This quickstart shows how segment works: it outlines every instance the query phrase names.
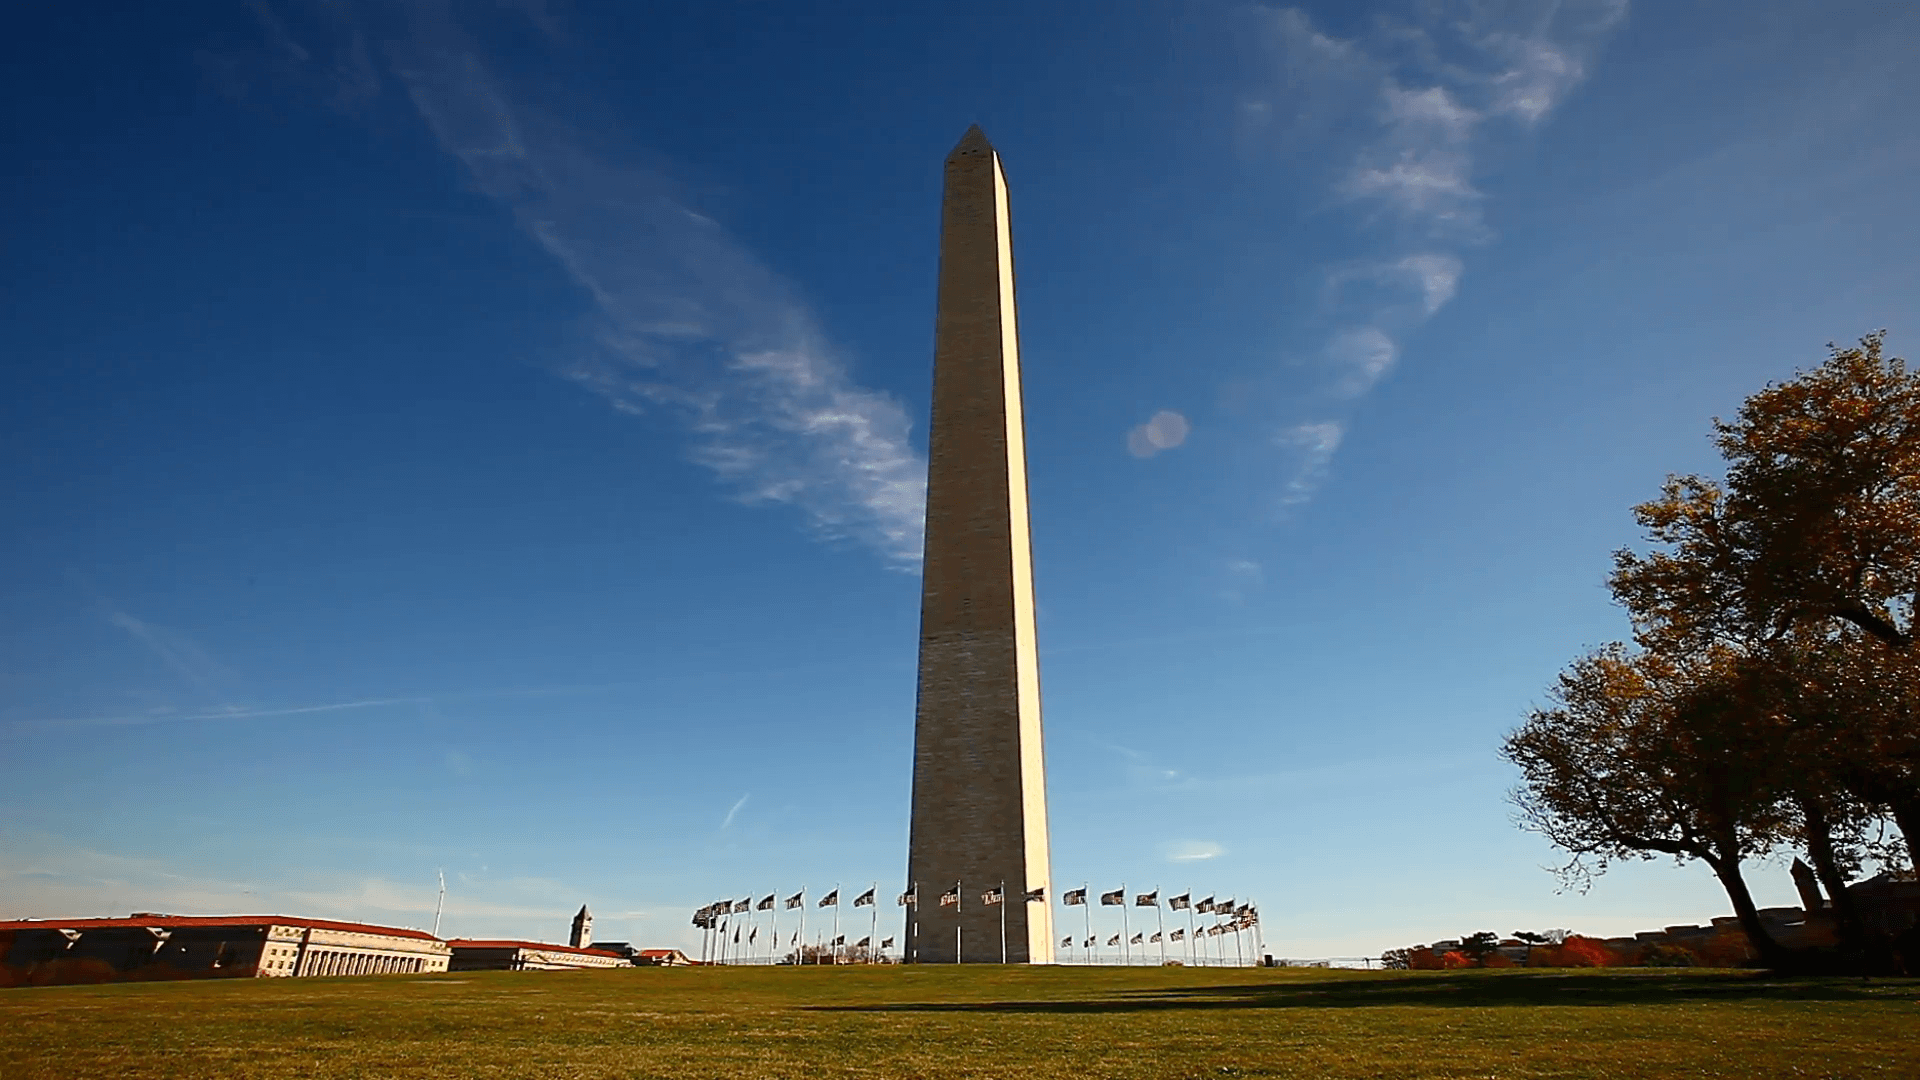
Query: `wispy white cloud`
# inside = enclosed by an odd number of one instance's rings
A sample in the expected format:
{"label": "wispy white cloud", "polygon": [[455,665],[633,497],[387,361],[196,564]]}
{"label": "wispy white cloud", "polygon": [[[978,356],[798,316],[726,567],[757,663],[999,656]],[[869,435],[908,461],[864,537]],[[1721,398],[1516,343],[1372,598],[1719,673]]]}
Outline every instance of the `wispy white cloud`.
{"label": "wispy white cloud", "polygon": [[393,697],[368,699],[288,707],[266,708],[231,707],[209,711],[180,711],[172,709],[155,709],[140,713],[96,716],[42,718],[13,721],[7,725],[9,729],[22,732],[97,727],[107,727],[201,721],[219,721],[282,717],[403,705],[421,705],[431,699],[417,697]]}
{"label": "wispy white cloud", "polygon": [[1399,356],[1399,346],[1385,331],[1376,326],[1365,326],[1341,331],[1326,343],[1324,354],[1337,373],[1337,392],[1344,396],[1357,396],[1369,390],[1393,367]]}
{"label": "wispy white cloud", "polygon": [[1180,413],[1168,410],[1162,410],[1157,412],[1147,421],[1130,430],[1126,440],[1129,453],[1138,458],[1149,458],[1159,453],[1179,446],[1184,442],[1191,430],[1189,421]]}
{"label": "wispy white cloud", "polygon": [[176,674],[199,689],[217,697],[216,685],[230,677],[230,672],[213,658],[192,636],[184,632],[145,621],[123,611],[114,610],[107,616],[110,622],[130,635]]}
{"label": "wispy white cloud", "polygon": [[1295,425],[1281,432],[1275,441],[1291,459],[1281,498],[1283,505],[1294,505],[1310,500],[1325,480],[1330,464],[1344,437],[1345,429],[1343,422],[1334,419]]}
{"label": "wispy white cloud", "polygon": [[1169,843],[1163,846],[1166,857],[1169,861],[1179,863],[1203,861],[1215,858],[1225,854],[1226,850],[1219,842],[1204,840],[1184,840]]}
{"label": "wispy white cloud", "polygon": [[[418,884],[400,884],[384,878],[368,878],[337,887],[314,890],[290,890],[280,895],[299,905],[303,911],[348,918],[367,918],[371,915],[430,917],[438,901],[437,885],[428,879]],[[532,894],[541,900],[500,901],[460,887],[449,891],[443,912],[445,916],[501,917],[554,920],[577,891],[540,878],[518,883],[508,883],[506,890]],[[530,886],[514,889],[515,884]],[[497,891],[500,886],[487,887]]]}
{"label": "wispy white cloud", "polygon": [[[658,170],[641,166],[538,107],[496,73],[485,50],[446,4],[418,3],[395,9],[339,3],[315,4],[326,16],[308,21],[338,28],[306,44],[261,0],[256,0],[274,53],[309,70],[351,63],[350,53],[369,37],[386,41],[391,72],[442,147],[463,165],[474,187],[509,210],[520,228],[565,270],[592,303],[592,326],[579,353],[560,373],[625,414],[678,417],[692,437],[689,455],[743,502],[792,506],[821,538],[864,544],[898,568],[916,568],[922,555],[926,464],[910,443],[910,420],[897,400],[857,383],[797,290],[699,209]],[[525,44],[562,43],[566,36],[546,4],[522,0],[514,6],[535,31]],[[381,24],[378,35],[361,29],[368,21]]]}
{"label": "wispy white cloud", "polygon": [[746,793],[733,803],[721,822],[720,829],[724,830],[729,829],[736,817],[749,801],[751,793]]}
{"label": "wispy white cloud", "polygon": [[[1361,35],[1346,39],[1326,32],[1299,8],[1262,9],[1263,28],[1275,46],[1277,92],[1294,106],[1261,113],[1291,116],[1295,131],[1315,134],[1335,163],[1329,191],[1356,210],[1363,224],[1386,235],[1390,253],[1329,269],[1327,295],[1341,325],[1322,346],[1332,395],[1352,398],[1366,393],[1393,369],[1407,333],[1446,306],[1457,294],[1464,267],[1457,249],[1491,239],[1477,174],[1481,152],[1490,141],[1523,133],[1541,123],[1587,74],[1602,45],[1627,14],[1627,0],[1521,0],[1496,4],[1468,1],[1423,6],[1415,20],[1378,19]],[[1319,421],[1287,428],[1276,441],[1296,455],[1281,498],[1284,505],[1304,501],[1318,487],[1344,428]]]}

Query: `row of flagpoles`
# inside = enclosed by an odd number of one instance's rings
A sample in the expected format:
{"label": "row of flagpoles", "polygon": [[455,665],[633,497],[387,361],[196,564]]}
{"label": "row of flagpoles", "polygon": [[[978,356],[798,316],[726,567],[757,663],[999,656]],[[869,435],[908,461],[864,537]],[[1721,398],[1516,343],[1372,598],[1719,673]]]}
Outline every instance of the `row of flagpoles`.
{"label": "row of flagpoles", "polygon": [[[1105,939],[1105,948],[1120,948],[1119,963],[1135,963],[1134,946],[1141,946],[1140,960],[1153,960],[1149,946],[1158,946],[1158,962],[1178,960],[1193,964],[1259,963],[1262,953],[1257,906],[1209,896],[1195,902],[1191,890],[1161,901],[1158,890],[1134,895],[1133,907],[1152,907],[1157,915],[1154,931],[1131,931],[1125,885],[1098,895],[1098,905],[1121,907],[1122,931]],[[775,963],[780,952],[780,911],[798,910],[798,922],[787,943],[797,962],[806,962],[806,888],[779,901],[775,892],[758,899],[720,900],[696,910],[691,923],[703,931],[701,958],[704,963]],[[853,899],[851,906],[872,908],[868,935],[850,944],[840,928],[841,890],[837,886],[819,899],[816,908],[833,908],[831,934],[815,934],[814,963],[829,955],[834,964],[855,949],[865,949],[869,958],[895,948],[894,936],[878,939],[877,883]],[[1070,934],[1059,941],[1066,962],[1073,962],[1077,941],[1080,963],[1104,963],[1104,955],[1096,952],[1101,938],[1092,929],[1088,887],[1063,892],[1063,905],[1084,907],[1084,937]],[[963,889],[959,882],[939,895],[939,906],[959,908]],[[980,901],[988,906],[1005,905],[1004,884],[982,891]],[[1188,926],[1166,929],[1164,911],[1187,911]],[[896,899],[901,908],[918,908],[918,883]],[[1047,903],[1044,887],[1025,893],[1027,903]],[[762,953],[759,912],[771,912]],[[1167,945],[1184,943],[1186,957],[1168,956]],[[1229,961],[1225,942],[1214,941],[1224,935],[1232,935],[1234,955]],[[1210,924],[1199,924],[1199,915],[1212,915]],[[1002,955],[1006,955],[1003,906]]]}
{"label": "row of flagpoles", "polygon": [[[1159,963],[1168,963],[1167,944],[1185,942],[1188,964],[1226,964],[1225,943],[1220,941],[1210,956],[1207,947],[1223,935],[1233,935],[1234,964],[1258,963],[1262,954],[1257,906],[1250,901],[1238,904],[1232,897],[1221,901],[1212,895],[1194,902],[1191,890],[1166,899],[1165,910],[1188,912],[1189,927],[1166,930],[1159,890],[1135,895],[1133,907],[1152,907],[1156,914],[1156,930],[1151,934],[1130,931],[1125,884],[1121,888],[1098,895],[1101,906],[1120,906],[1123,926],[1122,932],[1106,940],[1106,947],[1122,947],[1122,963],[1134,963],[1132,946],[1159,945]],[[1098,941],[1092,930],[1087,887],[1063,893],[1064,905],[1085,907],[1085,937],[1081,939],[1082,962],[1099,963],[1093,951]],[[1074,940],[1071,935],[1060,941],[1071,957]],[[1197,915],[1211,915],[1215,921],[1203,926],[1198,923]]]}

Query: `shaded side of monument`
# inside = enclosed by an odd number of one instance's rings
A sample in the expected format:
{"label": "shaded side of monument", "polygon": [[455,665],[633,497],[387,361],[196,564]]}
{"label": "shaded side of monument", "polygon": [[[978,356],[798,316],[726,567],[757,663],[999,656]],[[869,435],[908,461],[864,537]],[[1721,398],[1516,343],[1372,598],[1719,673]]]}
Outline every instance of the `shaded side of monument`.
{"label": "shaded side of monument", "polygon": [[[1050,890],[1050,868],[1020,374],[1007,189],[998,154],[975,126],[947,157],[943,203],[908,880],[919,898],[909,915],[905,957],[918,963],[989,962],[1052,963],[1054,955],[1051,900],[1025,902],[1029,890]],[[1002,905],[984,903],[982,894],[1001,889]],[[958,904],[941,902],[957,890]]]}

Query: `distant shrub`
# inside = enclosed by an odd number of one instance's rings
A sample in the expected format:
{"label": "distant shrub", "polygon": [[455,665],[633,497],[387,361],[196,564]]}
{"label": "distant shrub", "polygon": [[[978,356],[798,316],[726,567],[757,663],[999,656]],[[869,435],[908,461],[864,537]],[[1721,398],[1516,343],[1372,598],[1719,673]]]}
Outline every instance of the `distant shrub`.
{"label": "distant shrub", "polygon": [[1481,959],[1481,966],[1489,968],[1508,968],[1518,966],[1515,960],[1503,953],[1495,951],[1486,953]]}
{"label": "distant shrub", "polygon": [[1551,966],[1570,967],[1600,967],[1619,966],[1621,962],[1620,956],[1600,941],[1583,936],[1575,935],[1569,937],[1556,951],[1556,962]]}
{"label": "distant shrub", "polygon": [[1715,967],[1741,967],[1754,961],[1754,951],[1743,932],[1717,933],[1694,949],[1702,966]]}
{"label": "distant shrub", "polygon": [[1475,966],[1475,962],[1473,958],[1462,952],[1456,950],[1446,952],[1440,957],[1441,967],[1448,969],[1465,968]]}
{"label": "distant shrub", "polygon": [[1641,957],[1641,965],[1649,967],[1691,967],[1700,966],[1700,957],[1690,949],[1677,944],[1657,944],[1647,950]]}
{"label": "distant shrub", "polygon": [[1383,970],[1407,970],[1411,968],[1410,949],[1389,949],[1380,956],[1379,962]]}

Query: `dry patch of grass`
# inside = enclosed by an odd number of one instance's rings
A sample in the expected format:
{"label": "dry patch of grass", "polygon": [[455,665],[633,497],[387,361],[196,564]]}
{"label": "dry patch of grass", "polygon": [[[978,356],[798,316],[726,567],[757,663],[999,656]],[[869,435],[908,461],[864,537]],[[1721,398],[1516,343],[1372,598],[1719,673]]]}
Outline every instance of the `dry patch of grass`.
{"label": "dry patch of grass", "polygon": [[456,977],[161,983],[0,991],[0,1076],[8,1080],[110,1077],[412,1077],[721,1078],[954,1077],[1034,1078],[1377,1077],[1624,1078],[1650,1076],[1796,1077],[1920,1077],[1920,980],[1778,979],[1738,972],[1564,972],[1508,971],[1368,973],[1323,970],[911,967],[824,969],[637,969],[613,972],[464,974]]}

